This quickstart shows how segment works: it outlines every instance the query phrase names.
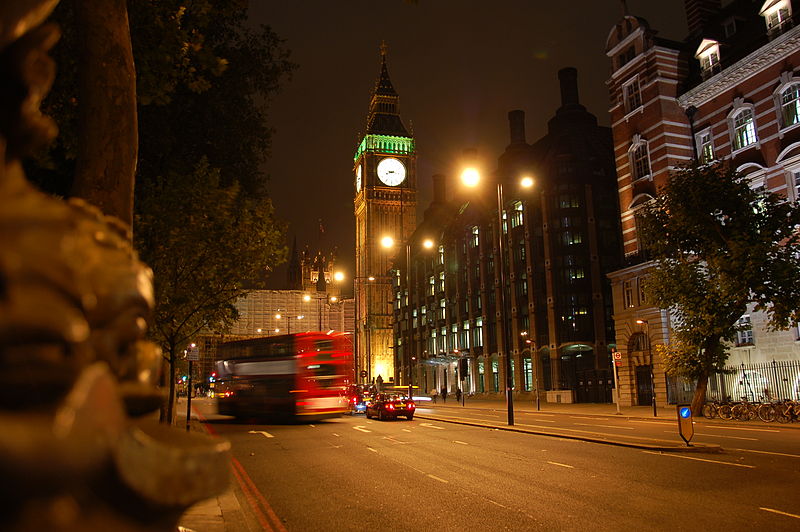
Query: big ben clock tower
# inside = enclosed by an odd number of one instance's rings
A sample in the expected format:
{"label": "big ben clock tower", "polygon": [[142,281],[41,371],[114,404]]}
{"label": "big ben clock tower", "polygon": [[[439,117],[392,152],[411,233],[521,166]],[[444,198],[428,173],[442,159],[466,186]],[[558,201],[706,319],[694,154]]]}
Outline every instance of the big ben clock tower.
{"label": "big ben clock tower", "polygon": [[399,115],[398,104],[399,98],[388,75],[386,44],[381,44],[381,70],[370,101],[366,132],[356,150],[353,170],[355,199],[354,208],[356,223],[356,267],[355,288],[356,310],[356,356],[359,382],[368,382],[379,377],[385,382],[395,375],[396,369],[392,330],[393,308],[393,281],[390,271],[394,260],[403,257],[407,240],[416,226],[416,156],[413,137],[408,133]]}

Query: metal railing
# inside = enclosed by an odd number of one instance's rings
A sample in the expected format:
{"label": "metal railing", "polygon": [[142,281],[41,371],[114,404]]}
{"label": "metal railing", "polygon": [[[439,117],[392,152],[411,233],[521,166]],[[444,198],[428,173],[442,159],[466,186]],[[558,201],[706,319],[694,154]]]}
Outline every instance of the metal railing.
{"label": "metal railing", "polygon": [[[706,395],[706,401],[724,401],[728,398],[744,398],[751,402],[760,402],[772,398],[780,400],[800,400],[800,361],[774,361],[725,367],[724,371],[710,375]],[[694,393],[695,383],[682,378],[668,378],[668,400],[671,404],[690,402]]]}

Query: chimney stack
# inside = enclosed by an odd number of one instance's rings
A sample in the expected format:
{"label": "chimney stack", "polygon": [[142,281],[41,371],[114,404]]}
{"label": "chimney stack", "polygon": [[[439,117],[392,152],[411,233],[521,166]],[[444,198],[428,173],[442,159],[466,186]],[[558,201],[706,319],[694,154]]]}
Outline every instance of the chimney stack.
{"label": "chimney stack", "polygon": [[569,105],[579,105],[577,78],[577,70],[573,67],[567,67],[559,70],[558,75],[560,82],[560,86],[562,103],[562,107],[565,107]]}
{"label": "chimney stack", "polygon": [[508,113],[508,117],[510,130],[510,138],[511,144],[522,144],[526,143],[525,128],[525,113],[521,110],[513,110]]}
{"label": "chimney stack", "polygon": [[709,19],[713,17],[721,8],[721,0],[684,0],[688,29],[691,36],[702,36]]}

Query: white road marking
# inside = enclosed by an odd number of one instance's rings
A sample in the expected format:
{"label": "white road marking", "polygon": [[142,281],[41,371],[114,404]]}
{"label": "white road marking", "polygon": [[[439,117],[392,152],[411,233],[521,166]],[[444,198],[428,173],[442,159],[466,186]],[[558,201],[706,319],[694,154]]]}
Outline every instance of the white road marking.
{"label": "white road marking", "polygon": [[428,477],[443,483],[449,483],[449,481],[433,475],[429,474],[427,474]]}
{"label": "white road marking", "polygon": [[503,508],[508,509],[508,507],[493,500],[489,499],[488,500],[489,502]]}
{"label": "white road marking", "polygon": [[402,429],[402,431],[407,432],[413,432],[409,429],[404,429],[406,428]]}
{"label": "white road marking", "polygon": [[408,444],[412,442],[406,442],[397,440],[392,437],[388,436],[384,436],[383,439],[386,439],[391,441],[397,444]]}
{"label": "white road marking", "polygon": [[354,426],[353,429],[356,430],[367,433],[369,433],[372,431],[367,429],[362,426]]}
{"label": "white road marking", "polygon": [[[732,439],[744,440],[755,441],[759,441],[757,438],[739,437],[727,435],[720,435],[700,433],[695,433],[695,435],[700,436],[705,436],[721,438]],[[663,431],[669,433],[674,433],[674,431]]]}
{"label": "white road marking", "polygon": [[273,438],[274,436],[269,433],[265,431],[256,431],[252,430],[248,432],[252,434],[262,434],[264,437],[269,438]]}
{"label": "white road marking", "polygon": [[315,425],[313,424],[309,424],[309,427],[314,428],[315,428]]}
{"label": "white road marking", "polygon": [[575,425],[580,426],[596,427],[611,428],[617,429],[632,430],[636,430],[632,427],[626,427],[618,426],[604,425],[588,424],[578,423],[574,423]]}
{"label": "white road marking", "polygon": [[462,441],[454,440],[453,442],[458,444],[465,445],[470,445],[467,443]]}
{"label": "white road marking", "polygon": [[631,423],[653,424],[665,425],[665,422],[657,421],[646,421],[630,420]]}
{"label": "white road marking", "polygon": [[573,419],[582,419],[593,420],[604,421],[608,421],[608,418],[585,417],[582,416],[569,416]]}
{"label": "white road marking", "polygon": [[730,427],[711,425],[707,425],[706,428],[720,429],[731,430],[754,431],[763,432],[780,433],[780,430],[768,429],[764,429],[741,427]]}
{"label": "white road marking", "polygon": [[439,430],[445,430],[443,429],[445,428],[436,426],[430,423],[422,423],[419,425],[423,426],[436,429]]}
{"label": "white road marking", "polygon": [[573,468],[575,467],[567,464],[566,464],[549,461],[546,462],[549,464],[567,468]]}
{"label": "white road marking", "polygon": [[729,462],[706,459],[694,457],[671,454],[649,451],[641,451],[647,454],[650,454],[662,456],[668,456],[672,457],[706,462],[732,466],[739,467],[755,469],[755,466],[733,463]]}
{"label": "white road marking", "polygon": [[765,507],[761,507],[758,509],[765,511],[774,513],[799,519],[800,519],[800,515],[797,515]]}
{"label": "white road marking", "polygon": [[749,452],[753,453],[766,454],[780,456],[791,457],[796,458],[800,458],[800,455],[794,454],[774,452],[770,451],[766,451],[746,449],[730,449],[733,451]]}
{"label": "white road marking", "polygon": [[375,453],[377,453],[379,452],[375,449],[370,447],[367,447],[367,449]]}
{"label": "white road marking", "polygon": [[340,435],[336,433],[331,433],[334,435],[332,436],[339,437],[340,437]]}

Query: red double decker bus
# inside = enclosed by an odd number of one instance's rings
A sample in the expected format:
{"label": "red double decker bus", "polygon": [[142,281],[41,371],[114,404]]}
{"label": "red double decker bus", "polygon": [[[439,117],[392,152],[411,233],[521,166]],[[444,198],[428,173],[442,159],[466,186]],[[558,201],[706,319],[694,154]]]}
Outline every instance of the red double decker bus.
{"label": "red double decker bus", "polygon": [[218,346],[216,363],[217,383],[215,393],[220,414],[238,417],[254,417],[267,416],[316,420],[338,416],[349,410],[345,391],[352,381],[353,371],[352,341],[348,334],[336,332],[305,332],[294,334],[249,339],[224,343]]}

